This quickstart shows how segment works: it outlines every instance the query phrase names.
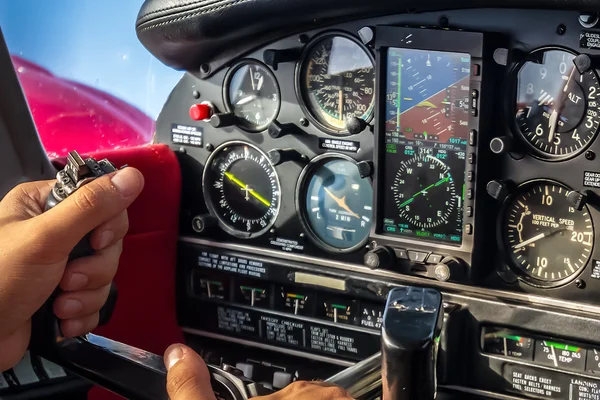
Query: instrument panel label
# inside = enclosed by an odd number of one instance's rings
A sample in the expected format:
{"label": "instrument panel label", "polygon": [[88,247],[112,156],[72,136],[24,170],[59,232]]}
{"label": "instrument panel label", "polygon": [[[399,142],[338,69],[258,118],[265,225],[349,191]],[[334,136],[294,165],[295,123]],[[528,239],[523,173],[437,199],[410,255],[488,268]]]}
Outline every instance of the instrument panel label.
{"label": "instrument panel label", "polygon": [[587,187],[600,188],[600,172],[585,171],[584,174],[583,181],[583,185]]}
{"label": "instrument panel label", "polygon": [[598,279],[600,279],[600,260],[594,259],[592,265],[591,278]]}
{"label": "instrument panel label", "polygon": [[[358,361],[368,357],[379,350],[380,342],[380,337],[374,334],[352,331],[347,329],[332,327],[315,323],[272,315],[252,310],[246,310],[235,307],[210,305],[201,311],[208,314],[203,329],[214,330],[276,345],[309,351]],[[216,320],[208,316],[212,313],[216,311]]]}
{"label": "instrument panel label", "polygon": [[245,258],[226,255],[217,253],[202,251],[198,258],[198,266],[200,267],[217,270],[225,272],[235,273],[241,275],[259,278],[267,277],[268,273],[267,266],[261,261],[250,260]]}
{"label": "instrument panel label", "polygon": [[544,371],[532,368],[524,367],[513,365],[507,365],[504,372],[504,377],[507,384],[507,389],[512,392],[516,392],[527,397],[539,399],[586,400],[600,400],[600,382],[594,380],[548,371]]}
{"label": "instrument panel label", "polygon": [[270,245],[274,246],[279,250],[287,252],[302,253],[304,252],[304,243],[298,240],[279,237],[272,237],[270,240]]}
{"label": "instrument panel label", "polygon": [[188,146],[199,147],[203,147],[203,129],[199,127],[179,124],[171,124],[171,135],[173,144],[179,144]]}
{"label": "instrument panel label", "polygon": [[360,149],[360,142],[348,140],[333,139],[319,138],[319,148],[328,150],[332,150],[350,152],[357,153]]}
{"label": "instrument panel label", "polygon": [[591,31],[587,30],[583,30],[580,34],[580,47],[588,49],[600,49],[600,32]]}

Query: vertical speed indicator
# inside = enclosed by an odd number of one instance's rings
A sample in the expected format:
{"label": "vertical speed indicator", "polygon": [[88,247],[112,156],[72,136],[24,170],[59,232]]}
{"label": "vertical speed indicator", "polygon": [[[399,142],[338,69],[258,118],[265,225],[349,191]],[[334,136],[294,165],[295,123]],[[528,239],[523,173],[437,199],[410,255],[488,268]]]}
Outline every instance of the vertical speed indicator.
{"label": "vertical speed indicator", "polygon": [[568,198],[572,191],[560,183],[544,180],[530,182],[521,186],[515,196],[508,202],[502,225],[503,246],[506,252],[506,257],[514,271],[527,282],[535,286],[546,287],[558,286],[567,283],[580,273],[587,264],[592,254],[594,239],[593,223],[586,205],[580,210],[574,207]]}

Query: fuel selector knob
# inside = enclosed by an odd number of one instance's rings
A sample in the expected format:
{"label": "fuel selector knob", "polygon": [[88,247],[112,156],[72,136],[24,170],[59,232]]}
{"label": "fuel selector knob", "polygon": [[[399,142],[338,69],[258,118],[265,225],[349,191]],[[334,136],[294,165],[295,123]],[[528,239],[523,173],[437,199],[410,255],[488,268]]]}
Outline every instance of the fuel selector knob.
{"label": "fuel selector knob", "polygon": [[456,278],[462,274],[463,270],[462,262],[457,259],[453,257],[445,257],[441,262],[434,266],[433,271],[435,278],[440,281],[444,282],[448,281],[452,278]]}
{"label": "fuel selector knob", "polygon": [[371,269],[375,269],[379,268],[383,266],[390,266],[394,263],[395,257],[393,250],[384,246],[380,246],[366,253],[364,257],[364,264]]}

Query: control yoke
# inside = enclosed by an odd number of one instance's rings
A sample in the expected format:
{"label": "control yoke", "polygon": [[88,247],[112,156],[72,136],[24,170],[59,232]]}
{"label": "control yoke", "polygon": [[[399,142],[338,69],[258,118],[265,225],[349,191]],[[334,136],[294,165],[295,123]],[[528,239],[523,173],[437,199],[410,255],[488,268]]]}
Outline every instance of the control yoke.
{"label": "control yoke", "polygon": [[[435,398],[436,388],[435,368],[438,340],[443,319],[441,294],[433,289],[410,287],[400,287],[392,290],[389,294],[383,321],[381,354],[377,354],[332,377],[327,381],[347,389],[350,395],[357,398],[377,390],[382,384],[384,400],[429,400]],[[33,318],[34,327],[30,347],[31,351],[96,384],[127,398],[135,400],[166,400],[166,372],[162,357],[100,336],[89,334],[83,337],[63,338],[57,319],[52,312],[52,303],[57,291]],[[82,159],[77,152],[70,152],[65,169],[57,173],[57,182],[48,200],[47,209],[52,208],[87,183],[103,175],[116,171],[115,166],[107,160]],[[242,372],[229,366],[210,366],[213,388],[220,398],[231,400],[245,400],[255,396],[269,394],[270,390],[245,378]],[[89,238],[85,237],[75,248],[69,259],[86,256],[93,252],[89,244]]]}

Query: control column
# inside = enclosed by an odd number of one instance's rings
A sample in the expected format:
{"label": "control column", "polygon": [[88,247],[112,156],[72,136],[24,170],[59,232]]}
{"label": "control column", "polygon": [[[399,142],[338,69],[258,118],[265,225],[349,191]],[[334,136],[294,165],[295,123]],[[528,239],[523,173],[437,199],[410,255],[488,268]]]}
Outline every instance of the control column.
{"label": "control column", "polygon": [[438,343],[443,321],[442,295],[436,290],[428,288],[408,287],[399,287],[392,290],[389,294],[383,318],[382,333],[382,384],[383,400],[434,400],[436,393],[436,367]]}

